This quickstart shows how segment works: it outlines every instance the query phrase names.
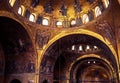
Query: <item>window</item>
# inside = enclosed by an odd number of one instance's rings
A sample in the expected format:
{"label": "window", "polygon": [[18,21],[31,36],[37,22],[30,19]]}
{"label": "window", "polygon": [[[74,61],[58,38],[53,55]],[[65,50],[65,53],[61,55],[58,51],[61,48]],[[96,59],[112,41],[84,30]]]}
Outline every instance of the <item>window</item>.
{"label": "window", "polygon": [[100,7],[98,6],[96,7],[95,8],[95,15],[96,17],[100,15],[101,15],[102,12],[101,11]]}
{"label": "window", "polygon": [[57,21],[56,24],[58,26],[62,26],[62,22],[61,21]]}
{"label": "window", "polygon": [[90,46],[88,44],[86,47],[86,50],[89,50],[90,48]]}
{"label": "window", "polygon": [[75,45],[72,46],[72,51],[76,50],[75,49]]}
{"label": "window", "polygon": [[86,52],[91,51],[91,49],[89,45],[87,45],[85,50]]}
{"label": "window", "polygon": [[46,18],[45,17],[42,21],[42,25],[49,25],[49,20]]}
{"label": "window", "polygon": [[87,14],[84,14],[82,20],[85,25],[87,22],[89,22],[89,18]]}
{"label": "window", "polygon": [[82,51],[83,49],[81,44],[79,47],[79,51]]}
{"label": "window", "polygon": [[56,23],[57,28],[58,27],[62,27],[63,26],[63,22],[60,20],[59,19]]}
{"label": "window", "polygon": [[109,0],[103,0],[105,7],[107,8],[109,4]]}
{"label": "window", "polygon": [[10,3],[11,7],[13,7],[16,0],[9,0],[9,5]]}
{"label": "window", "polygon": [[35,17],[32,13],[29,18],[29,21],[34,22],[35,22]]}
{"label": "window", "polygon": [[25,8],[22,4],[18,9],[18,14],[23,16],[25,12]]}
{"label": "window", "polygon": [[18,12],[18,14],[22,15],[22,9],[23,8],[19,7]]}
{"label": "window", "polygon": [[76,25],[76,20],[71,20],[71,26]]}
{"label": "window", "polygon": [[98,47],[97,46],[93,46],[93,50],[98,50]]}

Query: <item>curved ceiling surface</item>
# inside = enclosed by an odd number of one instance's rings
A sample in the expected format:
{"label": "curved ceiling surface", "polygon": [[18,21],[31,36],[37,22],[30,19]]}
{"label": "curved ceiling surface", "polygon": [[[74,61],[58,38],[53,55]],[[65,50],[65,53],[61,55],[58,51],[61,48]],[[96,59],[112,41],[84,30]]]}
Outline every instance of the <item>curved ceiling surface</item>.
{"label": "curved ceiling surface", "polygon": [[[17,14],[27,18],[29,21],[44,25],[50,25],[50,23],[48,23],[52,20],[50,19],[54,19],[55,23],[59,25],[65,25],[62,27],[66,26],[69,27],[69,22],[70,24],[71,25],[80,25],[85,24],[90,21],[95,19],[96,17],[100,16],[105,9],[108,8],[110,1],[108,0],[68,0],[70,1],[64,0],[29,0],[31,1],[24,0],[26,1],[18,0],[9,0],[9,3],[11,7],[17,7],[18,9]],[[47,21],[47,24],[43,22],[43,18],[47,16],[48,21],[45,20],[46,23]],[[63,22],[67,22],[67,24],[65,23]]]}

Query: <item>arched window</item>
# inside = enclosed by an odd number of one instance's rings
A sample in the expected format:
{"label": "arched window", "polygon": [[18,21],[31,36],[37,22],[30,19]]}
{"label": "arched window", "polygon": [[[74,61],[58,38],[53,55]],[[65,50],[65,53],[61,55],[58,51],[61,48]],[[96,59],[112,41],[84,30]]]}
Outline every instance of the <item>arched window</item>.
{"label": "arched window", "polygon": [[47,18],[43,18],[42,23],[42,25],[49,25],[49,20]]}
{"label": "arched window", "polygon": [[89,18],[87,14],[84,14],[82,18],[83,23],[86,24],[88,21],[89,23]]}
{"label": "arched window", "polygon": [[70,50],[74,51],[75,49],[75,45],[72,45],[72,49]]}
{"label": "arched window", "polygon": [[22,4],[18,9],[18,14],[22,15],[23,16],[25,12],[25,8]]}
{"label": "arched window", "polygon": [[62,22],[61,21],[57,21],[56,24],[58,26],[62,26]]}
{"label": "arched window", "polygon": [[73,26],[76,25],[76,20],[74,19],[70,21],[72,22],[70,23],[72,27]]}
{"label": "arched window", "polygon": [[79,46],[79,51],[82,51],[83,49],[82,45]]}
{"label": "arched window", "polygon": [[26,18],[28,19],[30,16],[30,11],[28,10],[26,10],[25,15]]}
{"label": "arched window", "polygon": [[95,15],[96,17],[100,15],[101,15],[102,12],[101,11],[100,7],[98,6],[96,7],[95,8]]}
{"label": "arched window", "polygon": [[18,14],[22,15],[22,8],[20,6],[18,9]]}
{"label": "arched window", "polygon": [[103,0],[105,7],[107,8],[109,4],[109,0]]}
{"label": "arched window", "polygon": [[34,22],[35,22],[35,16],[32,14],[30,14],[29,21]]}
{"label": "arched window", "polygon": [[13,7],[16,0],[9,0],[9,3],[11,7]]}

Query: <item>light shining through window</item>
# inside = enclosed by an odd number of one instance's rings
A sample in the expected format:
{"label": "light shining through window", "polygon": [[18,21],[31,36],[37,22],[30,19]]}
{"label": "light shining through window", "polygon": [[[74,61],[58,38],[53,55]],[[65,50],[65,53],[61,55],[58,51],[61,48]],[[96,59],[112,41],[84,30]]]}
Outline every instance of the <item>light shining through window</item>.
{"label": "light shining through window", "polygon": [[104,0],[105,7],[107,8],[109,4],[109,0]]}
{"label": "light shining through window", "polygon": [[57,21],[56,25],[58,26],[62,26],[62,22],[61,21]]}
{"label": "light shining through window", "polygon": [[11,7],[13,7],[16,0],[9,0],[9,5],[10,3]]}
{"label": "light shining through window", "polygon": [[72,48],[72,50],[75,50],[75,45],[73,45]]}
{"label": "light shining through window", "polygon": [[71,22],[71,25],[75,25],[76,23],[75,19],[74,21],[73,19]]}
{"label": "light shining through window", "polygon": [[23,8],[19,7],[18,12],[18,14],[22,15],[22,9]]}
{"label": "light shining through window", "polygon": [[49,23],[48,19],[44,18],[42,21],[42,25],[49,25]]}
{"label": "light shining through window", "polygon": [[97,17],[102,14],[100,7],[97,6],[95,9],[95,16]]}
{"label": "light shining through window", "polygon": [[89,18],[87,14],[84,14],[82,20],[85,25],[87,22],[89,22]]}
{"label": "light shining through window", "polygon": [[79,47],[79,51],[82,51],[83,50],[81,44]]}
{"label": "light shining through window", "polygon": [[34,22],[35,22],[35,17],[32,13],[29,18],[29,21]]}

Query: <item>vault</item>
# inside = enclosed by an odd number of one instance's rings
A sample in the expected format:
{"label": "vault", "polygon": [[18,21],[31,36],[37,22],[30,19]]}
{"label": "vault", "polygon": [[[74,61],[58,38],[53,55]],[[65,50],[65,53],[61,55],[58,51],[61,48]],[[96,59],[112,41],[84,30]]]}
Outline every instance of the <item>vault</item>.
{"label": "vault", "polygon": [[[49,47],[45,53],[40,66],[40,79],[42,79],[44,80],[45,78],[52,83],[52,82],[59,83],[60,80],[60,83],[64,82],[66,82],[62,80],[71,80],[68,73],[70,73],[70,71],[68,71],[71,66],[72,63],[73,65],[75,61],[76,62],[78,58],[84,56],[84,55],[88,55],[89,58],[89,54],[95,54],[99,55],[99,56],[103,61],[103,58],[109,61],[110,64],[116,73],[115,77],[116,76],[117,78],[117,71],[118,73],[116,61],[114,56],[108,47],[103,43],[99,40],[91,36],[83,34],[72,34],[74,35],[69,35],[62,38],[61,38],[55,42]],[[79,46],[83,46],[81,51],[79,51]],[[94,47],[95,46],[97,47],[96,51]],[[40,83],[42,83],[42,80],[40,80]],[[73,47],[74,45],[74,49]]]}

